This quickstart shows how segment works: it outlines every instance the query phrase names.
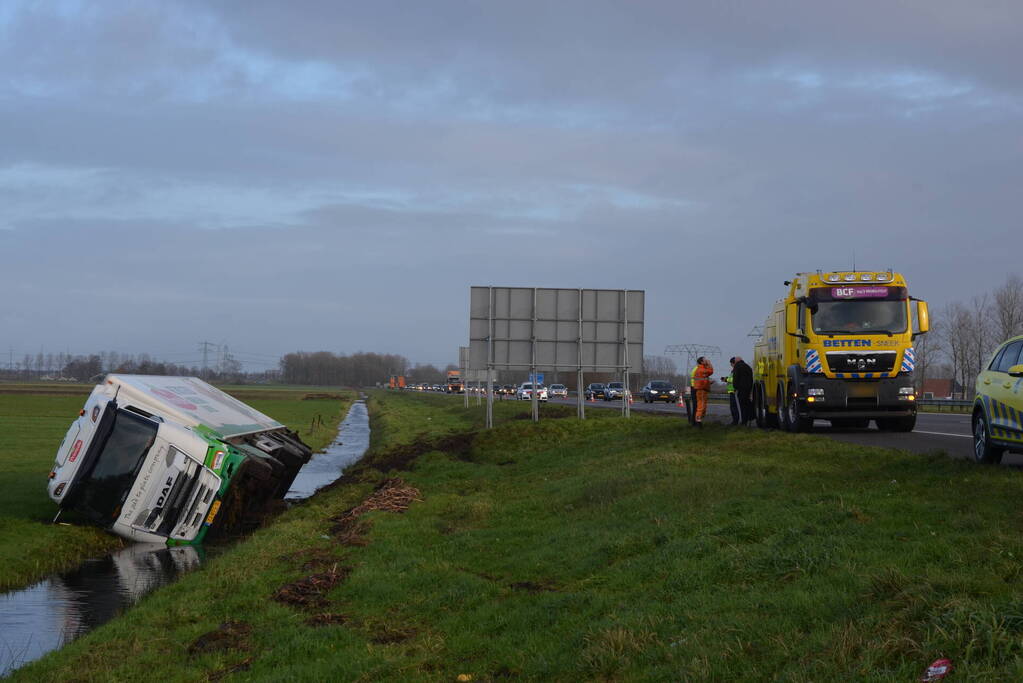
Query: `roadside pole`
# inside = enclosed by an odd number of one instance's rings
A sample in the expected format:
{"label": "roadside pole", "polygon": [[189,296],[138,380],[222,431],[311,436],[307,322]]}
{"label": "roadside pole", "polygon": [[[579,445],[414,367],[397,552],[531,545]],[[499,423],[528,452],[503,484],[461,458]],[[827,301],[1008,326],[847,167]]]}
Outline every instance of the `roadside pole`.
{"label": "roadside pole", "polygon": [[579,419],[585,419],[585,405],[583,383],[583,378],[584,374],[582,369],[577,369],[577,415]]}
{"label": "roadside pole", "polygon": [[486,417],[485,424],[488,429],[493,427],[493,372],[488,366],[487,375],[488,373],[487,386],[487,398]]}

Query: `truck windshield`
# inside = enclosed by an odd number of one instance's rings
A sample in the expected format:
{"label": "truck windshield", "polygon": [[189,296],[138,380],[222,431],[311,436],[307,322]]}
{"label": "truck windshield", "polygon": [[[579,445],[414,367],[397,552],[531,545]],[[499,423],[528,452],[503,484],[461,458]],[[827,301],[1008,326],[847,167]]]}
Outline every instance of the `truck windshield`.
{"label": "truck windshield", "polygon": [[97,522],[110,525],[119,516],[122,504],[129,492],[141,463],[155,440],[157,425],[148,419],[122,409],[117,411],[115,421],[108,438],[90,468],[76,484],[70,506],[80,511]]}
{"label": "truck windshield", "polygon": [[815,334],[866,334],[889,333],[896,334],[905,332],[907,327],[907,307],[905,301],[852,300],[816,301],[816,309],[812,313],[812,327]]}

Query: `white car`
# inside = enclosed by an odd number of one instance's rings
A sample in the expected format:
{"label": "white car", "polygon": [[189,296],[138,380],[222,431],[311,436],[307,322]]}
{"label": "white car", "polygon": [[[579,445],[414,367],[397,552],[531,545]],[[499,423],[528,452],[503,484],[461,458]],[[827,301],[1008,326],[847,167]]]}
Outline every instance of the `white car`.
{"label": "white car", "polygon": [[550,397],[555,398],[567,398],[568,394],[568,391],[566,386],[562,384],[552,384],[549,388],[549,393]]}
{"label": "white car", "polygon": [[620,399],[628,396],[628,393],[623,382],[611,382],[606,385],[605,400],[609,400]]}
{"label": "white car", "polygon": [[[528,382],[521,385],[515,394],[518,400],[532,400],[533,384]],[[537,400],[546,402],[548,399],[548,391],[546,387],[542,385],[538,385]]]}

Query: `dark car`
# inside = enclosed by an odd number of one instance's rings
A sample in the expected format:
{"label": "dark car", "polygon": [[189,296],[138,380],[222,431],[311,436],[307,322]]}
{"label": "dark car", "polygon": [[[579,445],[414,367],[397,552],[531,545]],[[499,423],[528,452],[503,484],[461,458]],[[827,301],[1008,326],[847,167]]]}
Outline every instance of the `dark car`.
{"label": "dark car", "polygon": [[657,401],[663,401],[671,403],[676,401],[678,397],[678,392],[674,386],[669,382],[660,380],[652,380],[645,385],[641,390],[641,394],[644,402],[649,403]]}
{"label": "dark car", "polygon": [[584,395],[587,400],[594,400],[598,398],[605,399],[606,401],[606,386],[602,383],[590,383],[585,390]]}

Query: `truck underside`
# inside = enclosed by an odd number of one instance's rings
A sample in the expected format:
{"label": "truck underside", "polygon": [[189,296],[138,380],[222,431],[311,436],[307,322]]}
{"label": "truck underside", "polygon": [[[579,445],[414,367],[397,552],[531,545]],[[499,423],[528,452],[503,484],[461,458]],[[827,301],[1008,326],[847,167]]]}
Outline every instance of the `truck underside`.
{"label": "truck underside", "polygon": [[887,431],[913,431],[916,419],[916,405],[898,392],[901,387],[912,385],[912,379],[903,377],[862,381],[798,375],[787,381],[780,381],[771,389],[763,382],[755,383],[753,395],[754,413],[758,426],[762,428],[779,427],[787,431],[798,432],[810,430],[815,419],[828,420],[834,428],[866,428],[873,419],[879,429]]}
{"label": "truck underside", "polygon": [[289,430],[254,435],[231,445],[246,456],[221,502],[221,506],[206,535],[206,539],[229,538],[247,534],[257,527],[270,515],[282,509],[284,498],[301,468],[312,457],[311,449],[303,443],[297,434]]}

